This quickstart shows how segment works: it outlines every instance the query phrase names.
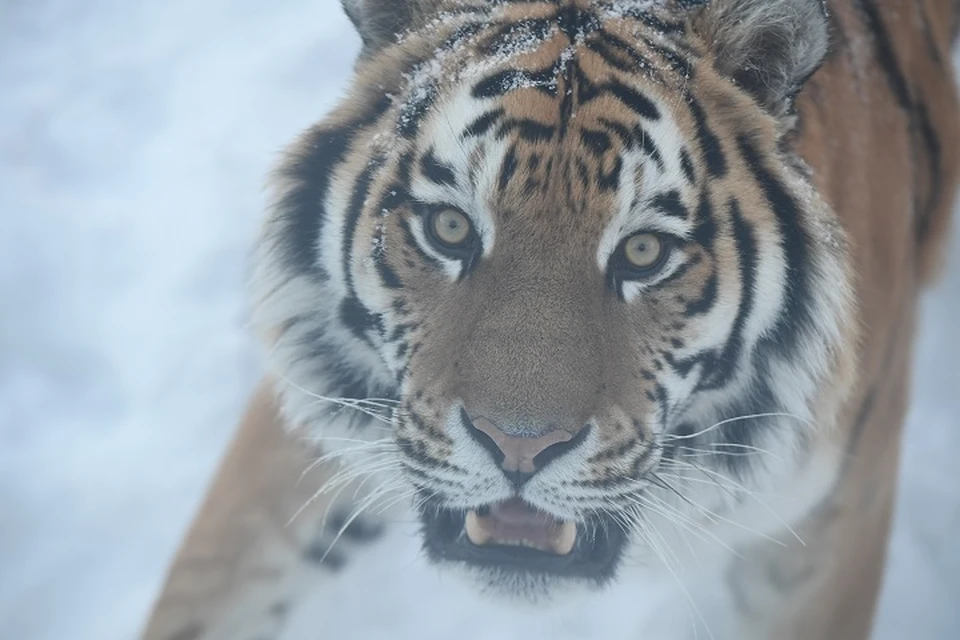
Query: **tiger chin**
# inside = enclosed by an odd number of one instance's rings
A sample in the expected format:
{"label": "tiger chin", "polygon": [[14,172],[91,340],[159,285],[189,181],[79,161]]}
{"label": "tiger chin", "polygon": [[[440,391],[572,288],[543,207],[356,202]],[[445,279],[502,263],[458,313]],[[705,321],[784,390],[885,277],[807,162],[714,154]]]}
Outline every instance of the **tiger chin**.
{"label": "tiger chin", "polygon": [[268,342],[279,423],[303,429],[350,477],[370,473],[360,511],[399,496],[419,518],[424,555],[441,568],[465,572],[486,591],[543,601],[583,586],[598,590],[638,573],[653,585],[699,584],[726,597],[717,638],[866,638],[882,576],[918,291],[933,273],[956,182],[957,104],[949,53],[957,22],[956,3],[792,0],[343,0],[364,46],[343,103],[293,145],[276,175],[277,197],[258,244],[253,291],[255,324]]}

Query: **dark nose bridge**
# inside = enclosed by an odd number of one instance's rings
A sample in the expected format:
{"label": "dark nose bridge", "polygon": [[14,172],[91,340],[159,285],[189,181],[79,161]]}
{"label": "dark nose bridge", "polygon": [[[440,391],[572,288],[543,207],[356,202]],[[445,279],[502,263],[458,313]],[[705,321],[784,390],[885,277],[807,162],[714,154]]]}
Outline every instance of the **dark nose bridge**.
{"label": "dark nose bridge", "polygon": [[586,423],[573,431],[565,429],[553,428],[540,435],[528,437],[520,437],[510,434],[490,420],[484,417],[470,418],[465,410],[461,409],[461,419],[471,436],[487,450],[502,469],[517,485],[521,485],[534,474],[542,469],[553,460],[573,450],[585,440],[588,430]]}

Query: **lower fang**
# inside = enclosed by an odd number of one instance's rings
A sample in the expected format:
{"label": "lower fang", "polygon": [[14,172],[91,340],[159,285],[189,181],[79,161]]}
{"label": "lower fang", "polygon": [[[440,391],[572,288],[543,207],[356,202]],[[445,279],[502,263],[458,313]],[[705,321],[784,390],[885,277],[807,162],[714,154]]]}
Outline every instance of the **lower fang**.
{"label": "lower fang", "polygon": [[556,538],[552,539],[552,549],[554,553],[564,556],[568,555],[573,551],[576,541],[577,534],[576,523],[567,521],[563,523],[562,527]]}
{"label": "lower fang", "polygon": [[473,509],[467,512],[465,520],[465,530],[467,537],[471,543],[478,546],[482,546],[486,544],[490,541],[491,535],[489,531],[481,524],[479,515]]}

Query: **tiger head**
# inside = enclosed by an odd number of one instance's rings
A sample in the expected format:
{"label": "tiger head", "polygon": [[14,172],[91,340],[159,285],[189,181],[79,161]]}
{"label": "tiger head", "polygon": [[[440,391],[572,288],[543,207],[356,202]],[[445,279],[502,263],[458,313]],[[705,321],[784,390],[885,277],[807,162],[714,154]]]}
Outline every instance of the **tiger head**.
{"label": "tiger head", "polygon": [[626,554],[654,554],[652,530],[670,546],[683,523],[722,538],[719,522],[736,522],[758,488],[779,488],[807,463],[819,433],[828,428],[852,381],[851,274],[844,234],[790,144],[795,96],[828,53],[828,23],[819,0],[344,0],[365,44],[347,99],[293,147],[278,174],[278,199],[261,237],[255,280],[255,319],[271,342],[272,363],[290,422],[308,426],[358,468],[379,472],[383,487],[413,498],[430,559],[467,568],[492,587],[533,594],[570,581],[597,585],[611,579]]}

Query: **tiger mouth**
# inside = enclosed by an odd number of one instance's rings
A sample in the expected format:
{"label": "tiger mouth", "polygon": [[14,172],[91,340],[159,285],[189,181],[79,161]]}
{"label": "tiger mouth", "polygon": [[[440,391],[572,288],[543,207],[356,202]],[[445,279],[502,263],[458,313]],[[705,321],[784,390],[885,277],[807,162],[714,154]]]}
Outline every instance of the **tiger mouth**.
{"label": "tiger mouth", "polygon": [[559,556],[567,556],[573,551],[577,538],[577,527],[573,521],[562,521],[542,512],[532,509],[519,499],[512,499],[479,511],[470,509],[465,516],[464,531],[469,542],[478,547],[494,546],[521,547],[537,550]]}
{"label": "tiger mouth", "polygon": [[579,522],[561,520],[535,509],[518,498],[473,510],[463,511],[432,507],[423,508],[421,515],[424,525],[424,546],[429,558],[439,562],[457,562],[480,568],[507,570],[517,573],[554,575],[560,577],[585,578],[603,582],[612,577],[626,542],[626,534],[612,519],[602,516]]}

